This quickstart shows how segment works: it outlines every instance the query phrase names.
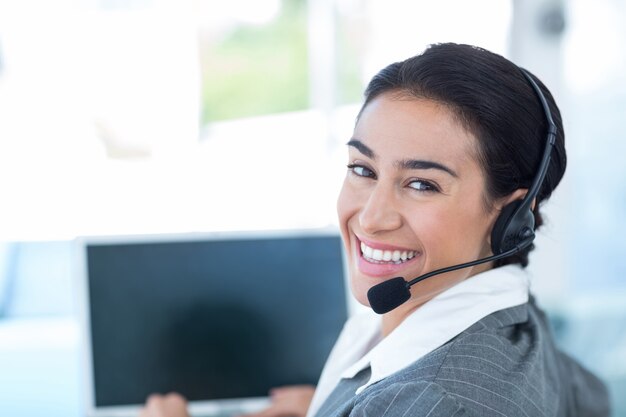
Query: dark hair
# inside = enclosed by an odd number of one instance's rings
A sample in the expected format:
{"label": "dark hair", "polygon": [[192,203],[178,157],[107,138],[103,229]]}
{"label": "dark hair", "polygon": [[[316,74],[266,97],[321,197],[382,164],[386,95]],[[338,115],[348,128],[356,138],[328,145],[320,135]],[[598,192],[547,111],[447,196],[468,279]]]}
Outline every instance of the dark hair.
{"label": "dark hair", "polygon": [[[494,200],[507,196],[520,188],[528,188],[536,174],[546,144],[547,124],[542,106],[534,90],[516,65],[502,56],[474,46],[449,43],[431,45],[421,54],[401,62],[394,63],[381,70],[370,82],[365,92],[365,100],[361,111],[375,98],[384,93],[397,93],[403,97],[411,97],[436,101],[449,108],[466,130],[477,138],[479,163],[486,176],[485,205],[490,209]],[[564,145],[564,133],[560,112],[550,92],[537,77],[533,76],[546,98],[558,131],[549,167],[544,181],[538,193],[534,210],[535,230],[543,224],[539,205],[549,197],[562,178],[566,167],[566,155]],[[497,262],[495,266],[517,263],[524,267],[528,265],[528,254],[535,246],[531,246],[516,255]]]}

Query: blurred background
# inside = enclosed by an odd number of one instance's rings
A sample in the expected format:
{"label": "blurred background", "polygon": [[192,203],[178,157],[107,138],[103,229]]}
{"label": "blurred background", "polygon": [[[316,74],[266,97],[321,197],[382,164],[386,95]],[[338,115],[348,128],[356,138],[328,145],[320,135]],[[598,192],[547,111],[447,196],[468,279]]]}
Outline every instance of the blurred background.
{"label": "blurred background", "polygon": [[448,41],[475,44],[504,55],[537,74],[554,93],[564,117],[569,158],[565,180],[545,208],[547,222],[538,239],[530,268],[537,301],[549,312],[560,346],[604,378],[611,390],[616,416],[626,416],[626,173],[626,3],[619,0],[445,0],[439,1],[347,0],[0,0],[0,381],[0,416],[80,416],[80,366],[77,356],[79,337],[73,278],[72,239],[84,235],[290,229],[336,226],[335,199],[345,172],[345,149],[366,83],[383,66],[421,52],[428,44]]}

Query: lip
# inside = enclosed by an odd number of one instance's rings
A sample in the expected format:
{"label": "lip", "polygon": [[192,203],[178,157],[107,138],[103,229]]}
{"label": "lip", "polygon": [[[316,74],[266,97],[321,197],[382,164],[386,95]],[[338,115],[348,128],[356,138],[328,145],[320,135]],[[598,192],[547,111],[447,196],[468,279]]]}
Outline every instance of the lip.
{"label": "lip", "polygon": [[362,242],[373,249],[387,250],[391,251],[398,250],[402,252],[403,251],[415,251],[415,249],[408,248],[396,246],[386,245],[360,238],[360,237],[355,235],[355,236],[357,240],[358,246],[360,249],[360,243]]}
{"label": "lip", "polygon": [[366,261],[360,249],[360,243],[362,242],[373,249],[406,251],[413,250],[396,246],[385,245],[365,240],[361,240],[358,236],[356,238],[355,254],[357,255],[357,264],[360,272],[371,277],[380,278],[403,276],[402,272],[408,267],[410,268],[417,260],[421,258],[421,253],[418,251],[415,257],[400,264],[390,263],[377,264]]}

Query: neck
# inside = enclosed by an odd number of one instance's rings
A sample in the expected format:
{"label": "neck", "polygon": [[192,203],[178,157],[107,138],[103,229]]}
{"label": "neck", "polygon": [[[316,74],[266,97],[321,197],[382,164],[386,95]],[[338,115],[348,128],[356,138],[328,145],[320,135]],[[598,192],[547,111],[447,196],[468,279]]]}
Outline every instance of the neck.
{"label": "neck", "polygon": [[[383,315],[382,316],[382,336],[386,337],[394,330],[412,313],[424,304],[426,301],[419,304],[415,303],[410,303],[410,300],[408,303],[393,310]],[[409,304],[408,308],[405,307]]]}

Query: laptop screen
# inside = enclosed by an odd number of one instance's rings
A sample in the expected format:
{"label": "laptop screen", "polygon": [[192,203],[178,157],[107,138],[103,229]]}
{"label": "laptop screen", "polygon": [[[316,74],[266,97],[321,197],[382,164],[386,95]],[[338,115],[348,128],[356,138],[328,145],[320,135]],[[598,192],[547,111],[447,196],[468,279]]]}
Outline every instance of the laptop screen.
{"label": "laptop screen", "polygon": [[192,401],[257,397],[266,397],[270,388],[290,384],[316,384],[325,361],[347,317],[343,259],[340,238],[336,235],[292,235],[294,236],[146,241],[142,242],[90,243],[86,245],[86,263],[94,402],[96,407],[142,404],[150,393],[179,392]]}

